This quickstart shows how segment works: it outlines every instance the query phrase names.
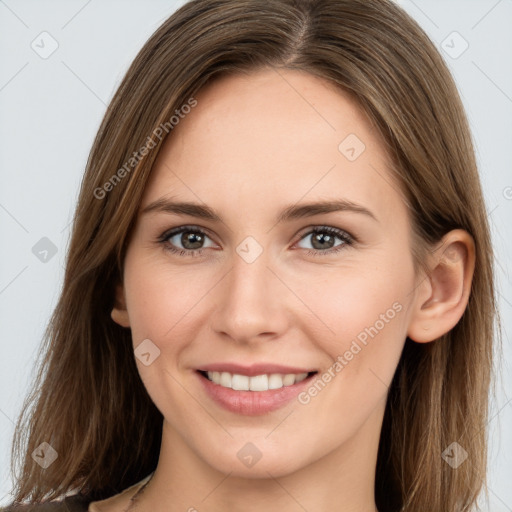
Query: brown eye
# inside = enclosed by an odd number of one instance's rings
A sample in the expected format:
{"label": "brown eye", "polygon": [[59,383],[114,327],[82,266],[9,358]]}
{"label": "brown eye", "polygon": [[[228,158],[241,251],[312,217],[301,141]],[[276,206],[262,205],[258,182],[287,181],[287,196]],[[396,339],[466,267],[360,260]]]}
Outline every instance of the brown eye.
{"label": "brown eye", "polygon": [[184,255],[196,255],[202,252],[203,249],[214,246],[214,244],[208,245],[204,245],[206,240],[210,240],[207,234],[198,228],[185,226],[168,231],[161,236],[159,240],[164,245],[167,250]]}
{"label": "brown eye", "polygon": [[[315,255],[331,254],[343,249],[353,244],[354,239],[347,232],[334,228],[325,226],[323,227],[317,227],[305,234],[301,239],[301,241],[309,238],[312,249],[305,248],[308,254]],[[342,243],[337,243],[338,239]]]}
{"label": "brown eye", "polygon": [[204,242],[204,235],[199,233],[193,232],[185,232],[187,231],[181,233],[181,237],[179,239],[184,248],[193,250],[201,248],[201,247]]}

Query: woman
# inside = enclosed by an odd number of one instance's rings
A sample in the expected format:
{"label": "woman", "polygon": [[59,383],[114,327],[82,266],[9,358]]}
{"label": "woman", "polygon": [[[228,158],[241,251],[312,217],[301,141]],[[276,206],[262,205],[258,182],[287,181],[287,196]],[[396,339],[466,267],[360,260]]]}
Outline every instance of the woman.
{"label": "woman", "polygon": [[440,55],[423,31],[407,14],[388,0],[195,0],[184,5],[155,32],[133,62],[108,109],[90,154],[75,217],[62,294],[49,327],[44,364],[18,423],[14,443],[16,460],[22,460],[13,501],[56,510],[122,511],[127,510],[277,510],[438,512],[472,510],[483,486],[486,472],[486,425],[495,311],[492,246],[468,123],[454,83]]}

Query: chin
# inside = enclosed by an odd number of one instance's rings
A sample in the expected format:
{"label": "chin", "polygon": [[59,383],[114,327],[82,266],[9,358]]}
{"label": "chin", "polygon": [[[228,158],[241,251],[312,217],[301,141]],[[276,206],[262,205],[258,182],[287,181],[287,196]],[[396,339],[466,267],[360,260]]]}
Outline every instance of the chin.
{"label": "chin", "polygon": [[[295,472],[306,466],[311,462],[301,457],[297,457],[298,453],[304,455],[304,445],[295,447],[289,445],[285,447],[281,445],[281,449],[265,440],[252,442],[248,436],[247,440],[231,440],[231,444],[224,444],[221,452],[214,453],[210,450],[203,454],[199,453],[204,462],[221,473],[228,474],[232,477],[255,479],[275,477],[282,477]],[[221,446],[221,442],[216,442],[216,446]]]}

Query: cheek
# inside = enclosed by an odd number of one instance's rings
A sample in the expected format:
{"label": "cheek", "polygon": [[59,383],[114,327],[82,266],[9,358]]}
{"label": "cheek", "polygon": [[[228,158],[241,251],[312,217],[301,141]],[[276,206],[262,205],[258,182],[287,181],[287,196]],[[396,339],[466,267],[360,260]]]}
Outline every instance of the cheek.
{"label": "cheek", "polygon": [[158,349],[151,348],[151,361],[146,365],[141,358],[135,358],[139,374],[152,400],[160,411],[167,417],[174,409],[185,410],[190,401],[180,384],[181,380],[179,365],[182,353],[187,350],[194,329],[197,329],[198,322],[193,318],[194,306],[200,299],[200,294],[192,292],[197,289],[197,283],[191,283],[184,273],[171,272],[169,265],[162,264],[162,258],[149,258],[135,250],[125,258],[125,281],[126,297],[132,335],[132,341],[136,355],[138,345],[148,338]]}
{"label": "cheek", "polygon": [[[202,272],[184,267],[180,269],[168,264],[161,255],[146,256],[134,250],[132,255],[126,258],[125,282],[127,306],[130,319],[133,346],[137,354],[137,347],[143,340],[150,339],[159,349],[158,357],[148,367],[136,360],[139,373],[157,406],[161,390],[167,389],[178,402],[181,396],[179,386],[175,390],[176,382],[172,377],[181,373],[185,368],[189,353],[197,353],[196,340],[200,338],[199,333],[208,320],[203,307],[208,300],[208,290],[212,290],[219,277],[206,270]],[[201,351],[203,357],[209,356],[203,347]]]}
{"label": "cheek", "polygon": [[387,254],[383,251],[369,263],[363,266],[356,263],[340,269],[332,269],[328,278],[323,277],[320,283],[309,287],[303,286],[300,291],[301,298],[316,315],[312,318],[310,314],[300,327],[309,333],[308,337],[335,361],[340,355],[346,362],[343,373],[352,374],[351,379],[378,380],[372,373],[372,369],[386,383],[391,380],[405,340],[407,329],[407,313],[414,281],[414,269],[408,253],[393,254],[388,247]]}
{"label": "cheek", "polygon": [[197,278],[189,280],[190,274],[183,271],[176,271],[173,267],[162,262],[162,258],[140,256],[135,250],[132,255],[127,255],[125,269],[125,283],[127,304],[134,341],[135,344],[140,337],[161,340],[173,335],[174,331],[202,297]]}
{"label": "cheek", "polygon": [[[317,305],[311,307],[333,332],[323,326],[320,332],[318,328],[319,320],[315,324],[304,322],[301,327],[320,350],[329,356],[329,360],[317,378],[300,398],[305,410],[319,424],[323,424],[326,431],[325,437],[334,441],[348,438],[353,435],[379,407],[383,407],[388,388],[396,369],[406,336],[408,283],[392,273],[382,271],[382,267],[372,272],[368,268],[365,274],[347,273],[347,277],[331,280],[329,285],[322,287],[322,293],[311,294],[304,300]],[[405,263],[403,268],[408,280],[413,274],[408,275],[408,269]]]}

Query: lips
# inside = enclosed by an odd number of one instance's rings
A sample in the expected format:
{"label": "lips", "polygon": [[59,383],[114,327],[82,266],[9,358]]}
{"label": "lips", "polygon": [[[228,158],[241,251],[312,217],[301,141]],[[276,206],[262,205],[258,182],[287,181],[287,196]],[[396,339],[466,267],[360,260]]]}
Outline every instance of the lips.
{"label": "lips", "polygon": [[201,366],[202,367],[196,371],[204,391],[215,403],[232,412],[247,415],[256,415],[271,412],[291,402],[310,382],[313,376],[317,371],[302,367],[293,367],[271,364],[256,364],[249,366],[243,366],[232,363],[220,363]]}

